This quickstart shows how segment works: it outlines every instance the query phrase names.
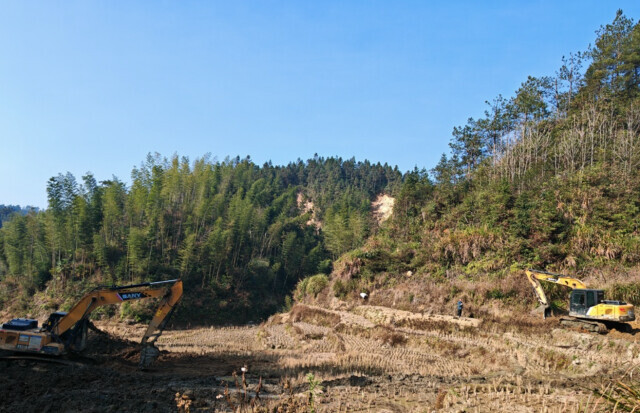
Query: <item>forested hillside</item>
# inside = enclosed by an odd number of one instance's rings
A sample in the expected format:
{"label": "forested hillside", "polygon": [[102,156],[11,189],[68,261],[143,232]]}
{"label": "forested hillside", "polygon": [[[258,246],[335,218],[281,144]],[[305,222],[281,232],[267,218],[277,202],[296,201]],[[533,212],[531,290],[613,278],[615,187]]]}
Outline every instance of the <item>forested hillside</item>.
{"label": "forested hillside", "polygon": [[[283,166],[257,165],[250,160],[237,158],[218,162],[205,157],[193,161],[175,156],[170,159],[149,155],[146,161],[132,172],[130,188],[117,178],[99,182],[89,173],[79,182],[69,173],[52,177],[47,184],[48,206],[46,211],[13,216],[0,231],[0,302],[15,302],[18,296],[23,311],[38,311],[47,308],[68,307],[81,291],[98,284],[110,285],[181,277],[185,282],[186,296],[182,307],[186,318],[202,321],[247,320],[280,309],[296,282],[305,276],[330,272],[332,259],[362,243],[374,228],[369,212],[371,201],[380,192],[394,192],[403,177],[397,169],[367,162],[317,157]],[[145,303],[138,308],[124,308],[134,316],[145,317]]]}
{"label": "forested hillside", "polygon": [[[543,77],[528,77],[511,98],[498,97],[489,102],[484,116],[453,129],[450,155],[444,155],[431,174],[416,172],[407,175],[398,197],[394,217],[387,228],[344,259],[349,281],[346,285],[344,273],[334,289],[338,296],[359,288],[380,288],[394,281],[393,275],[408,271],[441,280],[461,277],[522,275],[522,268],[533,267],[584,275],[598,273],[603,277],[630,273],[640,262],[640,94],[640,26],[619,11],[613,22],[599,29],[593,46],[585,52],[568,54],[555,74]],[[387,274],[382,284],[373,282],[374,274]]]}
{"label": "forested hillside", "polygon": [[[79,182],[69,173],[52,177],[47,184],[48,210],[13,215],[0,231],[0,301],[18,310],[39,311],[69,306],[78,292],[95,285],[182,277],[186,283],[186,296],[179,315],[196,322],[256,319],[282,307],[297,284],[297,298],[331,288],[331,295],[343,298],[367,289],[393,287],[405,274],[439,283],[453,279],[508,276],[528,267],[582,274],[597,272],[603,277],[634,272],[640,262],[640,27],[620,11],[611,23],[598,29],[594,45],[584,52],[570,53],[553,75],[527,78],[512,97],[491,99],[484,116],[454,128],[451,149],[431,171],[415,170],[402,175],[396,168],[366,162],[319,157],[282,166],[256,165],[249,158],[213,161],[206,157],[195,160],[151,156],[133,172],[130,187],[117,179],[99,182],[89,173]],[[371,215],[371,201],[382,192],[396,197],[393,218],[379,228]],[[147,307],[122,308],[127,316],[145,317]]]}

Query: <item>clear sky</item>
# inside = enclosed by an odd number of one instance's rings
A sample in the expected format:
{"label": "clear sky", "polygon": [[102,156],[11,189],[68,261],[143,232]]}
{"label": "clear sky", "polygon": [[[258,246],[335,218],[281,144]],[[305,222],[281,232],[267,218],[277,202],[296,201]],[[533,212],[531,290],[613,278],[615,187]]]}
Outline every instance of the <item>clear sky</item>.
{"label": "clear sky", "polygon": [[612,22],[618,7],[636,22],[640,16],[640,2],[588,0],[564,1],[345,1],[71,1],[0,1],[0,203],[46,207],[46,182],[52,176],[69,171],[79,178],[89,170],[101,181],[114,175],[128,183],[133,166],[140,165],[148,152],[197,158],[209,153],[221,161],[227,156],[249,156],[258,163],[285,164],[317,154],[398,165],[402,172],[416,167],[432,169],[448,146],[452,128],[484,113],[485,102],[501,94],[509,98],[527,76],[554,75],[564,55],[586,49],[599,26]]}

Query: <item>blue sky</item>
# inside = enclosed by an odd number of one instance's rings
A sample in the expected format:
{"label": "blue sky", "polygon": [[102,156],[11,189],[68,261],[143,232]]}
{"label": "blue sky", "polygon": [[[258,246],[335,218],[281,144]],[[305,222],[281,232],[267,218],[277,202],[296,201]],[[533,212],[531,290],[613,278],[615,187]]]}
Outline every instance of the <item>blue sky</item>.
{"label": "blue sky", "polygon": [[484,113],[485,103],[500,94],[509,97],[528,76],[554,75],[564,55],[586,49],[599,26],[612,22],[618,7],[636,21],[640,15],[640,1],[565,1],[340,1],[130,1],[0,2],[0,203],[46,207],[46,182],[52,176],[69,171],[79,178],[89,170],[101,181],[115,176],[129,183],[131,169],[142,162],[150,151],[169,157],[175,153],[193,160],[208,153],[222,161],[226,156],[249,156],[258,163],[283,164],[317,154],[398,165],[402,172],[416,167],[432,169],[448,146],[452,128]]}

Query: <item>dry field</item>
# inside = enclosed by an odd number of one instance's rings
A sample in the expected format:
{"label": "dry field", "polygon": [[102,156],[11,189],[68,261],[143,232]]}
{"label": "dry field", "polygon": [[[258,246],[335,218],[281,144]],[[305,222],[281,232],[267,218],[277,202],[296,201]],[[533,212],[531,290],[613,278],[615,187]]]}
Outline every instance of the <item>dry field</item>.
{"label": "dry field", "polygon": [[[315,411],[338,412],[499,412],[577,412],[610,411],[613,407],[593,394],[593,390],[620,376],[640,360],[639,326],[630,334],[613,331],[604,336],[557,328],[556,321],[525,318],[503,322],[416,314],[382,307],[362,306],[346,311],[332,311],[298,304],[290,313],[277,315],[261,326],[191,329],[165,332],[157,344],[163,353],[151,372],[140,373],[142,378],[153,377],[158,384],[153,390],[161,393],[174,411],[309,411],[309,373],[318,384],[314,391],[313,407]],[[139,339],[144,327],[101,323],[98,328],[123,339]],[[112,369],[134,373],[134,362],[109,362]],[[125,350],[115,355],[133,358],[133,351]],[[248,370],[244,377],[240,369],[244,367]]]}
{"label": "dry field", "polygon": [[87,354],[82,362],[66,365],[28,361],[0,361],[0,411],[232,411],[307,412],[585,412],[610,411],[614,408],[592,392],[619,377],[640,361],[640,330],[636,324],[631,334],[614,331],[601,335],[557,328],[556,321],[525,317],[506,321],[473,319],[415,313],[374,306],[361,306],[339,311],[297,304],[290,313],[276,315],[260,326],[191,329],[167,331],[158,341],[162,355],[149,371],[137,371],[138,343],[145,326],[117,323],[95,323],[103,333],[92,333]]}

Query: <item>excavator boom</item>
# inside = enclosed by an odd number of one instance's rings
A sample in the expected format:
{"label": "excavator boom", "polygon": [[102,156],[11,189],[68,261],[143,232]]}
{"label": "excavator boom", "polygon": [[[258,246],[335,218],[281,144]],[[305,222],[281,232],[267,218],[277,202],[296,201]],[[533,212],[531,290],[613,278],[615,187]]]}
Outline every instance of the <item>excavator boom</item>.
{"label": "excavator boom", "polygon": [[567,286],[573,289],[585,289],[586,285],[580,280],[568,276],[537,270],[527,269],[526,274],[529,281],[532,285],[539,301],[543,306],[548,307],[549,305],[547,298],[540,281],[545,281]]}
{"label": "excavator boom", "polygon": [[174,284],[171,288],[169,293],[161,300],[160,304],[145,333],[142,340],[142,347],[140,359],[140,368],[148,367],[159,355],[159,351],[155,346],[155,342],[162,333],[166,324],[174,310],[183,293],[183,286],[181,281]]}

